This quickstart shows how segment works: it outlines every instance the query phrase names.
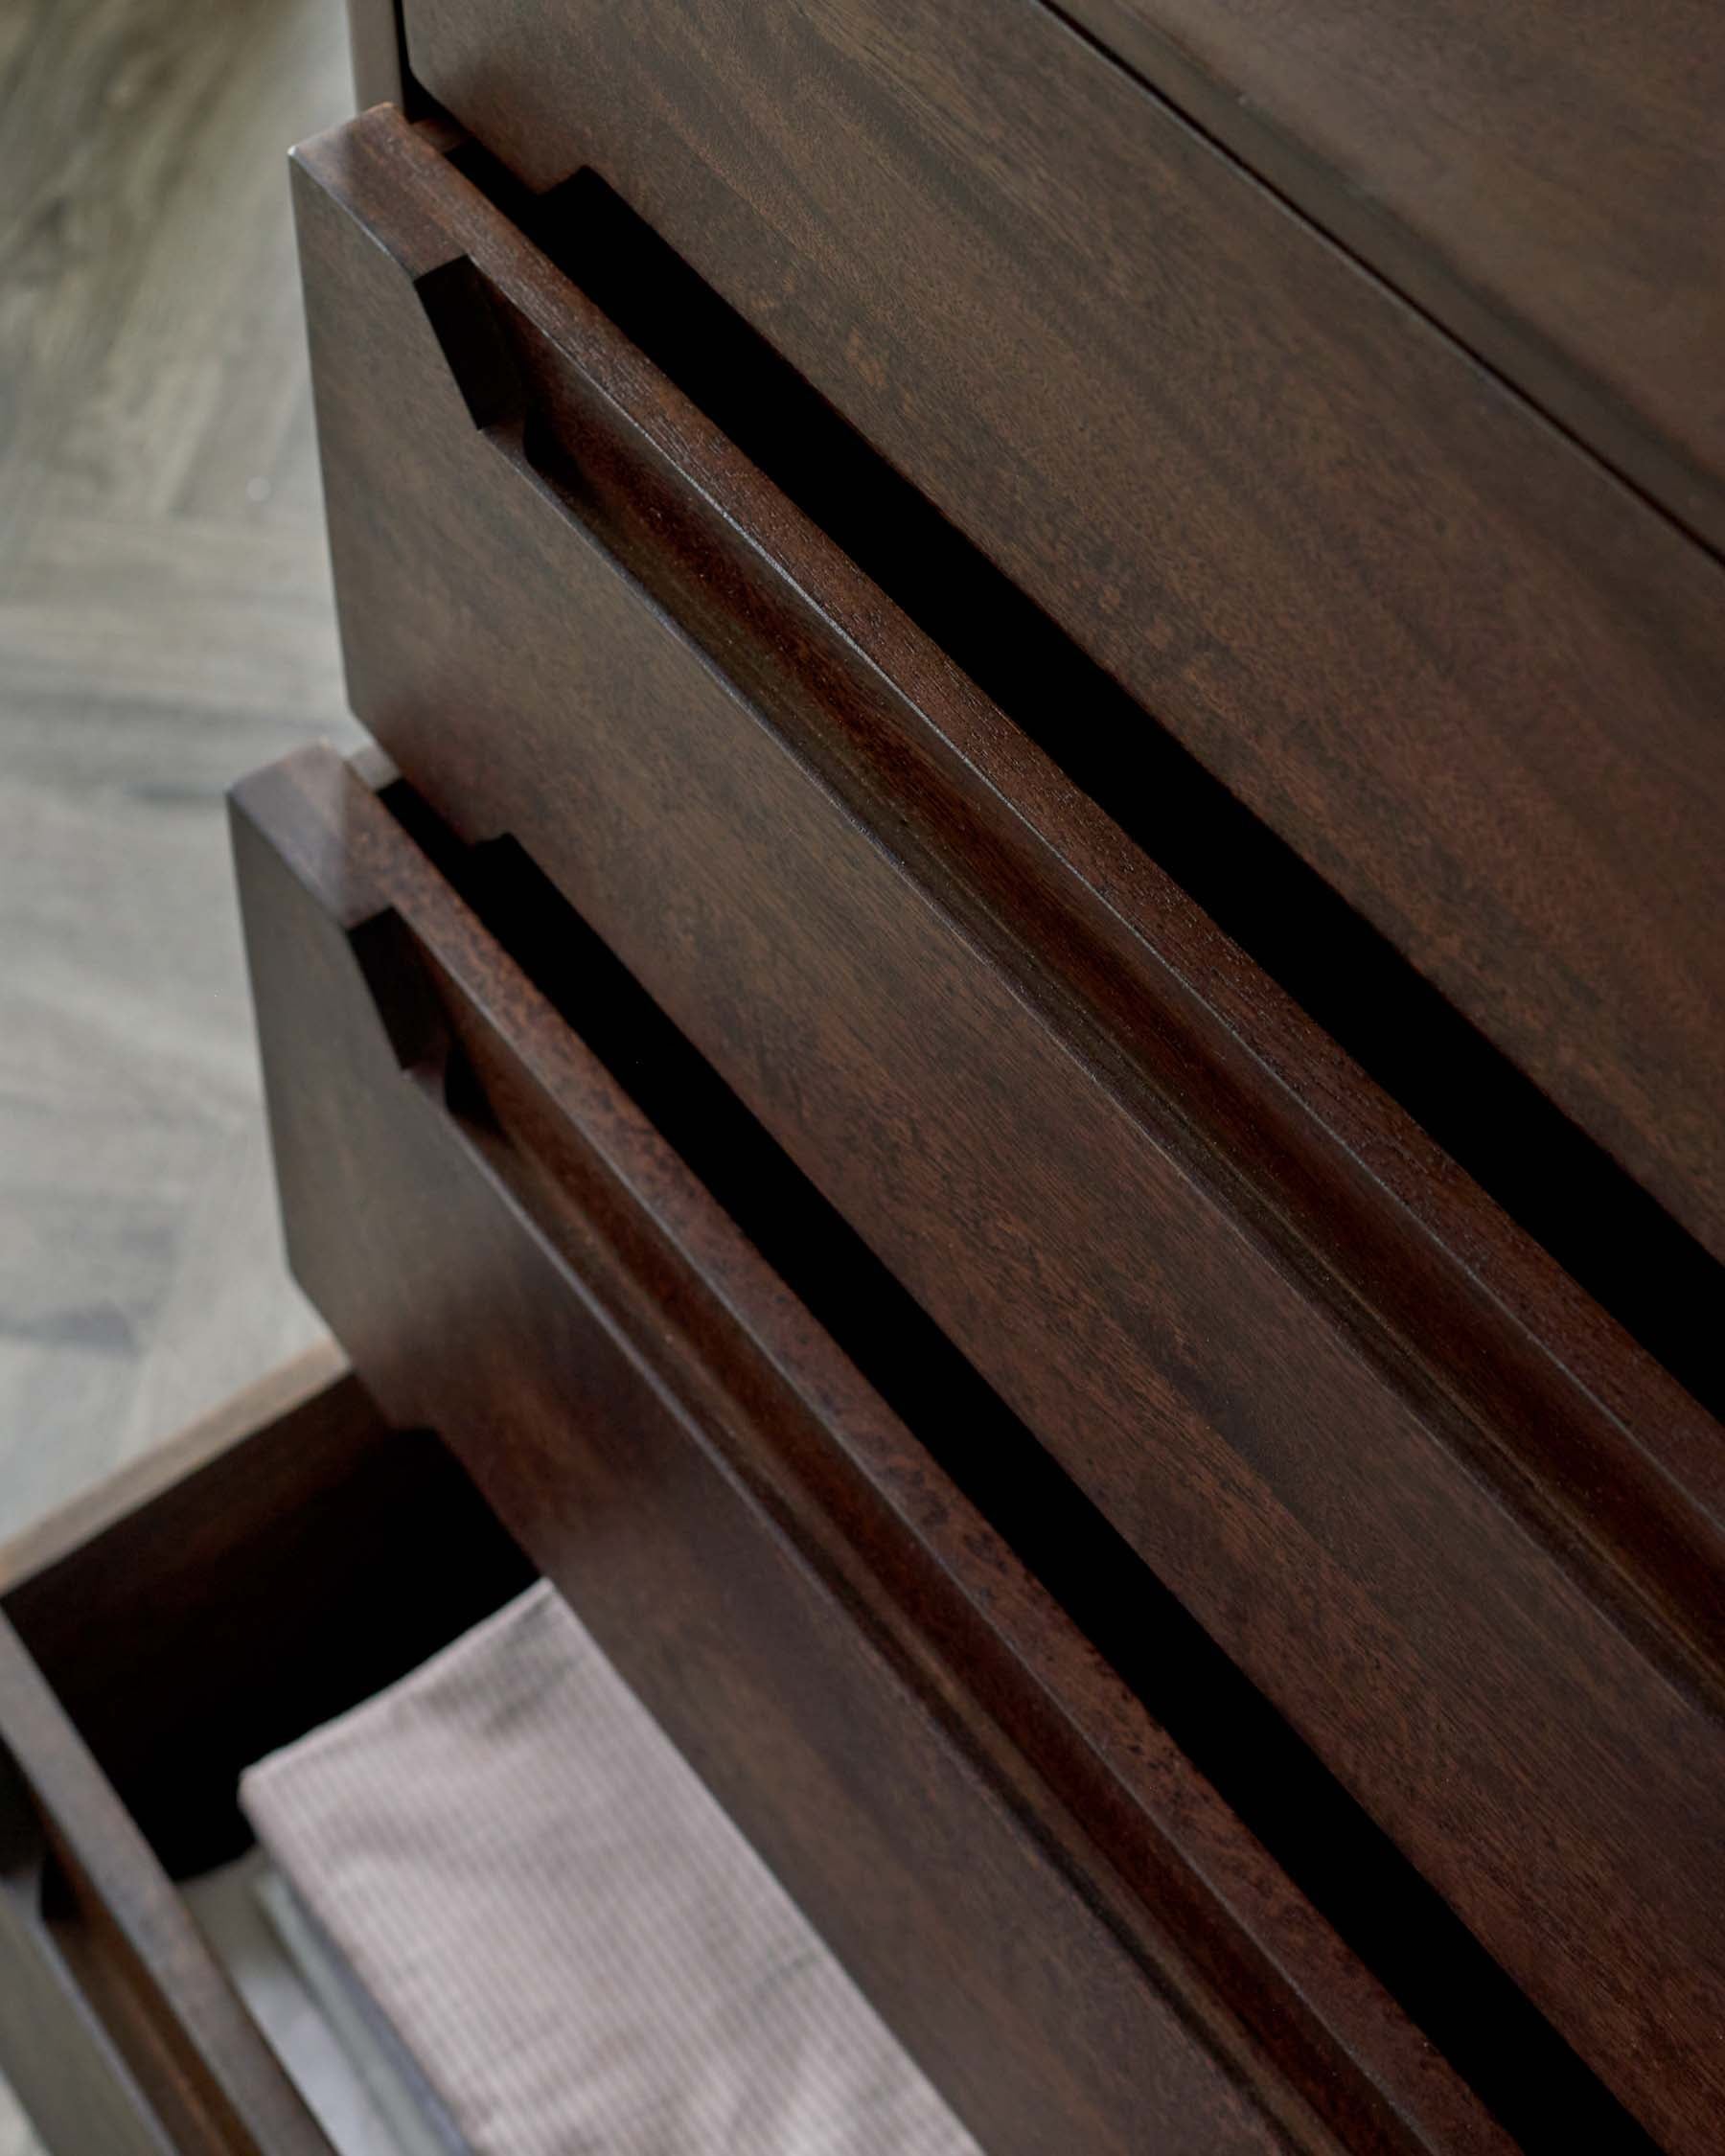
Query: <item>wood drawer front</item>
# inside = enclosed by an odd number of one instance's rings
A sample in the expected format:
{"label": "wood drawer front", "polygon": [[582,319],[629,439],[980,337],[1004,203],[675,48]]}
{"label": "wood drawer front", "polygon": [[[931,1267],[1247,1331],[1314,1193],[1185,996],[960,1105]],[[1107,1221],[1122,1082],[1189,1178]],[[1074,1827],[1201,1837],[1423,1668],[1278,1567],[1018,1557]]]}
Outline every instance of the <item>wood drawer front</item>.
{"label": "wood drawer front", "polygon": [[1161,1576],[1318,1750],[1598,2072],[1677,2145],[1699,2145],[1718,2068],[1722,1911],[1693,1884],[1714,1871],[1725,1773],[1718,1698],[1721,1434],[1355,1071],[433,152],[389,114],[375,114],[300,153],[298,202],[338,588],[356,708],[464,837],[512,832]]}
{"label": "wood drawer front", "polygon": [[407,52],[427,89],[535,189],[590,165],[976,542],[1698,1236],[1725,1257],[1725,569],[1036,0],[819,0],[793,9],[656,0],[643,8],[406,0]]}
{"label": "wood drawer front", "polygon": [[328,751],[304,754],[249,781],[236,793],[236,848],[291,1259],[392,1419],[436,1416],[440,1432],[990,2150],[1499,2147],[1498,2131],[852,1368],[356,776]]}

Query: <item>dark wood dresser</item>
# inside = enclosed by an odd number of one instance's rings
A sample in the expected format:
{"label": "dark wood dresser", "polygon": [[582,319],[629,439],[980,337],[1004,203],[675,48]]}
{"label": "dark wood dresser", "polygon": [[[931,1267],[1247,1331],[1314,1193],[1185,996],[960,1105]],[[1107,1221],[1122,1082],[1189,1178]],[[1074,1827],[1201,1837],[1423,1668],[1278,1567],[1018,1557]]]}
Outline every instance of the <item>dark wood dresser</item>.
{"label": "dark wood dresser", "polygon": [[[293,183],[348,689],[378,754],[302,753],[236,789],[234,836],[290,1260],[357,1372],[16,1570],[12,1944],[39,1987],[81,1988],[85,2030],[174,2146],[319,2148],[178,1912],[169,1881],[220,1852],[243,1759],[380,1682],[536,1569],[553,1579],[987,2151],[1715,2151],[1725,2146],[1725,28],[1711,5],[1224,0],[353,0],[361,116],[294,152]],[[194,1666],[172,1771],[136,1702]],[[277,1679],[261,1699],[235,1628],[267,1627]]]}

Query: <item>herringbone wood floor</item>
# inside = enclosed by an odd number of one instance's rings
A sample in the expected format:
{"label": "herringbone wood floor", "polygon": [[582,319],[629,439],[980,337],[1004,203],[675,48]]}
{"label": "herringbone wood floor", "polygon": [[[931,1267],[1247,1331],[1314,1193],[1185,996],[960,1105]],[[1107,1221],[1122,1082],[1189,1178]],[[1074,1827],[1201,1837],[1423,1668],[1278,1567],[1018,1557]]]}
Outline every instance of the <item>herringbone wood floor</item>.
{"label": "herringbone wood floor", "polygon": [[[320,516],[283,151],[352,108],[340,0],[0,0],[0,1537],[182,1423],[318,1332],[280,1258],[220,797],[231,778],[310,736],[347,737]],[[0,2089],[0,2156],[34,2149],[28,2128]]]}
{"label": "herringbone wood floor", "polygon": [[283,151],[351,107],[340,0],[0,0],[0,1535],[185,1420],[316,1330],[280,1262],[220,799],[230,779],[300,740],[346,729],[329,594]]}

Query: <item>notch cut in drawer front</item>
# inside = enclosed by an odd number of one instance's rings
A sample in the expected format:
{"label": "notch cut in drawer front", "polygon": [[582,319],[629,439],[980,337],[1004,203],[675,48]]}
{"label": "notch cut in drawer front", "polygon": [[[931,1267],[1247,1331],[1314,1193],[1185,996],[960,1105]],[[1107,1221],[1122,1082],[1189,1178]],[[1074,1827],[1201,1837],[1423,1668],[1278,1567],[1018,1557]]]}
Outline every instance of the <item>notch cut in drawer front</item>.
{"label": "notch cut in drawer front", "polygon": [[469,839],[512,832],[1124,1535],[1327,1761],[1601,2076],[1675,2146],[1706,2145],[1721,2011],[1721,1910],[1691,1888],[1712,1868],[1725,1762],[1718,1709],[1721,1431],[1385,1099],[438,154],[385,112],[301,151],[297,195],[340,606],[355,705],[438,810]]}
{"label": "notch cut in drawer front", "polygon": [[1128,770],[1143,711],[1170,729],[1719,1257],[1725,1258],[1725,567],[1036,0],[815,0],[792,10],[654,0],[642,10],[408,0],[403,12],[412,67],[433,96],[535,190],[591,167],[1137,701],[1108,720]]}
{"label": "notch cut in drawer front", "polygon": [[289,1246],[293,1266],[393,1418],[435,1413],[444,1437],[988,2149],[1496,2148],[1506,2144],[1454,2076],[1015,1561],[351,771],[327,751],[302,754],[238,790],[235,840]]}

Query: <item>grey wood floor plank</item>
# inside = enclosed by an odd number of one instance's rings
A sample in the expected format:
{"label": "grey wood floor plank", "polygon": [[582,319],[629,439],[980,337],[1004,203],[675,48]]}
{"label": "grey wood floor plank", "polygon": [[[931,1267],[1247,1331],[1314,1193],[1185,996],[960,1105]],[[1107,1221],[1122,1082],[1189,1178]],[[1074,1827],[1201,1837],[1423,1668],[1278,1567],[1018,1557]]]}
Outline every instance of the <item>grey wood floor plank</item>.
{"label": "grey wood floor plank", "polygon": [[0,1535],[12,1531],[313,1336],[317,1327],[281,1265],[220,797],[233,777],[307,738],[356,738],[344,711],[318,495],[286,181],[286,148],[351,109],[340,0],[7,0],[0,7]]}

